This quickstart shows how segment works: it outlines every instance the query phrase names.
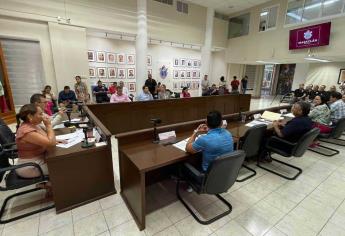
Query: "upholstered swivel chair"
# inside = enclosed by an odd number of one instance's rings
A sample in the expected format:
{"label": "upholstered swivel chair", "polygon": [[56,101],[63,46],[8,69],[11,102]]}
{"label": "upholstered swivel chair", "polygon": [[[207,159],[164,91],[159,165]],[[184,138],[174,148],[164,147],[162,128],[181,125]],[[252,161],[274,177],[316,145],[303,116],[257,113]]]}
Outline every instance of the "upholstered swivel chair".
{"label": "upholstered swivel chair", "polygon": [[[304,155],[309,146],[313,141],[319,134],[319,129],[315,128],[306,133],[299,139],[297,143],[292,143],[281,138],[274,136],[270,138],[267,142],[265,146],[268,151],[270,156],[272,152],[280,155],[286,157],[300,157]],[[294,180],[302,173],[302,169],[282,161],[276,159],[271,157],[273,161],[275,161],[284,165],[292,168],[298,171],[293,177],[289,177],[266,167],[260,164],[259,158],[258,157],[257,166],[279,176],[289,180]]]}
{"label": "upholstered swivel chair", "polygon": [[206,173],[201,172],[194,167],[186,162],[182,168],[182,179],[188,182],[189,185],[193,188],[196,193],[201,194],[210,194],[214,195],[224,203],[227,207],[226,211],[208,220],[202,220],[196,216],[196,215],[189,205],[187,204],[180,194],[180,187],[179,187],[181,179],[178,180],[176,187],[176,193],[178,198],[197,221],[202,224],[209,224],[227,215],[232,211],[232,207],[230,203],[225,200],[220,194],[228,191],[228,190],[235,182],[245,157],[245,153],[242,149],[225,155],[220,156],[213,161],[210,165]]}
{"label": "upholstered swivel chair", "polygon": [[[246,154],[246,158],[250,158],[257,157],[260,153],[264,136],[267,129],[267,125],[263,124],[262,124],[254,126],[248,129],[245,134],[244,137],[239,140],[239,149],[244,150]],[[243,182],[255,176],[257,172],[253,169],[244,164],[241,166],[253,173],[243,178],[235,180],[238,182]]]}

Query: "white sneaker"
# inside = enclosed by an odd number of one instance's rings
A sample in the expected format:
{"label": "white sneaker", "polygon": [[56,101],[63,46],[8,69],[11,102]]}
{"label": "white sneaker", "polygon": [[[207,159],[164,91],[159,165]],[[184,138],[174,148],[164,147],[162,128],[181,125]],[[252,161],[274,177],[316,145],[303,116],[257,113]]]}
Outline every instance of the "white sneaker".
{"label": "white sneaker", "polygon": [[191,186],[187,186],[189,187],[185,190],[189,193],[193,192],[193,190]]}

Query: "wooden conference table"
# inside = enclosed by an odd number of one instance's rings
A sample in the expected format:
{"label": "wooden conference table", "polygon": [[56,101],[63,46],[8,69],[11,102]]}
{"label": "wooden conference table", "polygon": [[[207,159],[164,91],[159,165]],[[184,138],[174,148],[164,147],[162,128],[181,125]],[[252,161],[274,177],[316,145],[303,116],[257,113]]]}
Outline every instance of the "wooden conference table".
{"label": "wooden conference table", "polygon": [[[156,144],[152,143],[152,129],[145,129],[143,130],[122,133],[115,136],[118,140],[119,148],[120,179],[121,187],[121,194],[125,202],[137,224],[140,230],[145,229],[145,216],[147,211],[146,202],[146,186],[152,183],[150,179],[150,173],[154,172],[177,163],[192,159],[198,154],[192,155],[178,149],[171,145]],[[159,132],[163,132],[171,130],[175,130],[178,140],[182,140],[190,136],[193,130],[200,124],[205,122],[205,120],[197,120],[161,127],[159,128]],[[238,120],[240,114],[229,114],[222,117],[228,121],[227,129],[231,132],[234,138],[239,138],[244,135],[248,128],[245,124],[234,120]],[[285,106],[266,109],[272,111],[277,111],[288,108],[291,106]],[[243,113],[249,116],[253,114],[264,112],[266,110],[259,110]]]}
{"label": "wooden conference table", "polygon": [[[64,148],[56,147],[50,150],[47,154],[47,162],[49,171],[49,175],[53,190],[53,199],[55,203],[56,212],[60,213],[88,203],[116,193],[114,181],[112,158],[110,136],[110,132],[99,121],[87,107],[83,107],[89,119],[94,125],[106,143],[106,145],[98,147],[94,146],[89,148],[82,148],[80,143],[68,148]],[[64,128],[56,131],[56,134],[64,134],[72,132],[70,128]]]}

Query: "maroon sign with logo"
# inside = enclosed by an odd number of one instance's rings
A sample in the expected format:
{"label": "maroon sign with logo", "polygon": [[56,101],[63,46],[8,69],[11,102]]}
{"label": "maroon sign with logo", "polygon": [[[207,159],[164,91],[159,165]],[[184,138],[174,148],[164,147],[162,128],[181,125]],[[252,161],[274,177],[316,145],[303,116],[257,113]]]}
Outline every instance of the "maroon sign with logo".
{"label": "maroon sign with logo", "polygon": [[316,47],[322,46],[329,45],[331,22],[327,22],[327,23],[320,24],[306,27],[292,30],[290,32],[289,46],[289,50]]}

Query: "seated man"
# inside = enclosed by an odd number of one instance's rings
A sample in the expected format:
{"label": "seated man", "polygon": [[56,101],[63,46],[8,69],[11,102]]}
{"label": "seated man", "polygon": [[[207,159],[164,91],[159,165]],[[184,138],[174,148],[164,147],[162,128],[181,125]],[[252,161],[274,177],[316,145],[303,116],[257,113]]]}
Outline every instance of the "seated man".
{"label": "seated man", "polygon": [[76,95],[75,95],[74,91],[70,90],[70,88],[69,86],[65,86],[63,91],[62,91],[59,93],[58,102],[60,104],[66,105],[64,106],[71,105],[69,104],[73,101],[77,101]]}
{"label": "seated man", "polygon": [[108,89],[103,85],[102,81],[99,80],[97,83],[97,88],[96,86],[93,90],[93,93],[96,97],[96,102],[99,103],[109,102],[109,98],[107,94],[108,93]]}
{"label": "seated man", "polygon": [[[222,116],[220,112],[216,111],[210,111],[207,116],[207,124],[201,124],[194,132],[188,141],[186,145],[186,151],[193,154],[193,153],[202,152],[202,164],[201,168],[205,173],[213,160],[222,155],[233,151],[233,141],[231,133],[227,129],[221,128],[222,122]],[[198,135],[206,132],[206,135],[198,137]]]}
{"label": "seated man", "polygon": [[211,95],[209,96],[214,95],[218,95],[218,93],[219,95],[218,90],[215,84],[212,84],[212,85],[209,89],[207,93],[207,95]]}
{"label": "seated man", "polygon": [[149,90],[149,87],[145,85],[142,88],[142,92],[138,95],[137,100],[138,101],[148,101],[153,100],[153,97]]}
{"label": "seated man", "polygon": [[110,103],[116,103],[131,102],[131,101],[127,95],[122,92],[123,88],[119,86],[119,87],[116,88],[117,92],[111,96],[110,101]]}
{"label": "seated man", "polygon": [[[292,143],[296,143],[303,135],[312,129],[313,124],[312,120],[308,116],[310,109],[310,104],[306,102],[300,101],[295,103],[292,107],[291,111],[294,116],[294,118],[286,123],[283,121],[273,121],[273,133],[267,134],[266,139],[273,135],[275,135],[279,137]],[[264,147],[261,158],[262,156],[266,161],[270,161],[270,157],[266,154],[268,154]],[[284,149],[284,147],[281,148]]]}
{"label": "seated man", "polygon": [[[30,99],[30,103],[35,105],[41,107],[41,108],[43,112],[46,105],[47,101],[43,94],[33,94]],[[49,114],[44,113],[44,116],[49,117],[51,122],[52,127],[55,128],[53,127],[62,123],[62,120],[63,110],[60,110],[59,112],[52,116],[47,115]]]}
{"label": "seated man", "polygon": [[298,90],[297,88],[294,92],[294,101],[297,101],[304,100],[304,99],[306,96],[306,92],[304,88],[304,84],[300,84]]}
{"label": "seated man", "polygon": [[330,99],[331,105],[330,103],[331,115],[331,119],[332,125],[335,125],[340,119],[345,118],[345,104],[342,100],[342,96],[341,93],[337,92],[332,92],[330,95]]}

